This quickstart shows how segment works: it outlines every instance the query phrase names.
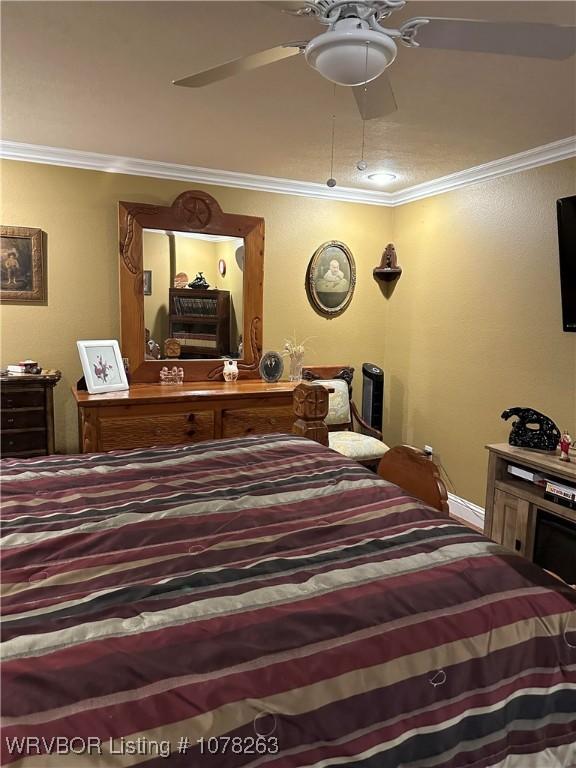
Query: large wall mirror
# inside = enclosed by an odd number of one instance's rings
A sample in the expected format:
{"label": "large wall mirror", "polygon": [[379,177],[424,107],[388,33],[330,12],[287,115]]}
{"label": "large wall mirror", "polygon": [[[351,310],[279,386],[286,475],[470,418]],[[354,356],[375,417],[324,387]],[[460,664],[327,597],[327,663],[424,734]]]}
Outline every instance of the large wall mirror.
{"label": "large wall mirror", "polygon": [[196,233],[170,232],[146,229],[143,233],[144,321],[148,337],[146,354],[151,358],[165,358],[171,347],[180,347],[179,359],[204,359],[241,358],[243,349],[243,294],[244,242],[241,238]]}
{"label": "large wall mirror", "polygon": [[121,316],[122,353],[129,361],[133,382],[158,382],[160,369],[165,365],[183,367],[187,381],[219,380],[225,359],[235,359],[243,377],[257,377],[261,352],[264,225],[262,219],[223,213],[215,199],[203,192],[189,191],[179,196],[170,207],[124,202],[119,203]]}

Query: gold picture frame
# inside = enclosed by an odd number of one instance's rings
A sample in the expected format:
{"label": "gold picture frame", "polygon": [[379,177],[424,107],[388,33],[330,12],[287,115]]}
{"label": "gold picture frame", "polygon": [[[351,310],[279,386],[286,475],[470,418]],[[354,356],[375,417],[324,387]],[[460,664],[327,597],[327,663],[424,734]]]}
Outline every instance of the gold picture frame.
{"label": "gold picture frame", "polygon": [[43,245],[43,231],[37,228],[0,226],[0,303],[7,304],[34,304],[41,305],[47,303],[47,289],[45,255]]}
{"label": "gold picture frame", "polygon": [[306,278],[306,287],[309,300],[316,312],[325,317],[334,317],[343,313],[349,305],[352,299],[356,282],[356,269],[354,259],[350,250],[344,243],[337,241],[329,241],[320,246],[313,255],[308,266]]}

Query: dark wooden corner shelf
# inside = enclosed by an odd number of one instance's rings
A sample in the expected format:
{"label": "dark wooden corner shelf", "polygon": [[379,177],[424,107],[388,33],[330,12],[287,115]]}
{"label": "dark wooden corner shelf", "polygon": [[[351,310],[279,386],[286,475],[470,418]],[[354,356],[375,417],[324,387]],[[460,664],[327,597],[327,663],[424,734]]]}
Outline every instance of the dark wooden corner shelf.
{"label": "dark wooden corner shelf", "polygon": [[377,280],[381,280],[387,282],[397,279],[402,273],[402,267],[390,268],[386,268],[376,267],[373,271],[373,275]]}
{"label": "dark wooden corner shelf", "polygon": [[379,281],[389,282],[398,279],[402,273],[402,269],[397,263],[397,257],[394,245],[390,242],[386,247],[382,255],[380,265],[373,270],[373,277]]}

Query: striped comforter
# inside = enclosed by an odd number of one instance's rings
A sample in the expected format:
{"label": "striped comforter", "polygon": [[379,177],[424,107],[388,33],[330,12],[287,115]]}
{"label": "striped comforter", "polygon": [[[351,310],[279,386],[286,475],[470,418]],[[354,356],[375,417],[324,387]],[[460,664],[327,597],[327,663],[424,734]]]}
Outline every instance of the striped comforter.
{"label": "striped comforter", "polygon": [[341,766],[369,768],[544,768],[576,765],[576,594],[528,562],[414,500],[356,464],[308,440],[278,435],[155,449],[3,462],[3,762],[19,768],[126,766],[206,768]]}

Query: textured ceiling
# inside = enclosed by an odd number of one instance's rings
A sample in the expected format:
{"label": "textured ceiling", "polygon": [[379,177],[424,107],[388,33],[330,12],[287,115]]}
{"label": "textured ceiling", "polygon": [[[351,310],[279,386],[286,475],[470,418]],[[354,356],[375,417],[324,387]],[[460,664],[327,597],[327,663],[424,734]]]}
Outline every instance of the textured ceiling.
{"label": "textured ceiling", "polygon": [[[311,20],[293,17],[265,4],[253,2],[43,2],[2,2],[2,137],[9,140],[307,181],[326,181],[330,168],[331,114],[336,111],[335,175],[340,185],[374,188],[354,167],[360,153],[362,125],[351,93],[343,87],[336,91],[298,56],[199,90],[172,87],[171,80],[239,56],[289,41],[307,39],[324,29]],[[576,134],[576,59],[553,61],[498,55],[401,48],[389,73],[400,109],[391,115],[366,124],[366,155],[371,171],[385,169],[397,174],[398,180],[386,188],[391,192]],[[420,15],[576,24],[575,2],[411,2],[392,18],[394,27],[400,20]]]}

